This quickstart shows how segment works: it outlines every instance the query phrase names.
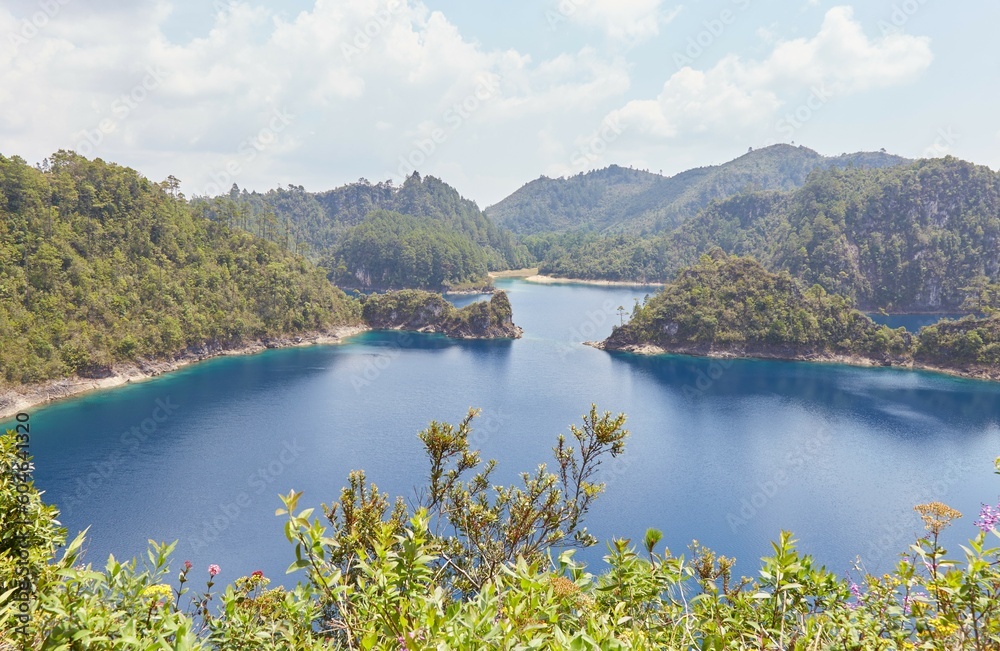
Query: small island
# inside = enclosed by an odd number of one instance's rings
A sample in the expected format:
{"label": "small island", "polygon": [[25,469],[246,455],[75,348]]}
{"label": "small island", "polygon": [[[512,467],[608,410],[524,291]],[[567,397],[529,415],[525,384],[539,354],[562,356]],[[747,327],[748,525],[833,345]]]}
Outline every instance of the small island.
{"label": "small island", "polygon": [[604,342],[586,342],[597,349],[645,354],[665,354],[835,362],[866,366],[900,366],[944,372],[979,379],[1000,380],[1000,313],[984,308],[991,316],[946,320],[922,329],[918,335],[878,324],[855,308],[852,301],[815,285],[805,290],[788,272],[771,273],[752,258],[731,256],[717,249],[703,256],[698,264],[681,271],[675,280],[643,305],[637,305],[629,322],[616,328]]}
{"label": "small island", "polygon": [[523,330],[512,322],[512,307],[505,292],[497,290],[490,300],[473,303],[460,309],[456,308],[439,294],[418,290],[403,290],[374,295],[364,298],[363,319],[373,329],[393,329],[432,333],[440,333],[453,338],[470,339],[516,339],[522,336]]}

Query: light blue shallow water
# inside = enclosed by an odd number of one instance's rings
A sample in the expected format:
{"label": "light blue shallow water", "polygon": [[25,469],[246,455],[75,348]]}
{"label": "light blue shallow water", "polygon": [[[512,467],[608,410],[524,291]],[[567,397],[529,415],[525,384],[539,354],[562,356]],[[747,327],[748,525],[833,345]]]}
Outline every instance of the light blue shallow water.
{"label": "light blue shallow water", "polygon": [[[416,433],[432,419],[458,421],[471,405],[483,409],[476,438],[485,455],[501,460],[499,480],[510,481],[550,457],[554,439],[595,402],[602,409],[627,412],[632,433],[625,456],[601,470],[609,489],[590,513],[589,529],[605,542],[615,535],[639,541],[646,527],[660,527],[671,550],[680,553],[693,538],[739,560],[737,570],[752,574],[782,528],[794,531],[802,547],[839,572],[860,555],[871,571],[886,570],[922,527],[911,507],[938,498],[965,512],[950,541],[971,537],[980,502],[998,499],[1000,479],[992,474],[992,459],[1000,453],[1000,385],[899,370],[757,361],[719,362],[685,357],[612,355],[579,344],[608,335],[620,305],[628,308],[645,290],[580,286],[541,286],[507,279],[496,284],[508,291],[525,338],[512,342],[454,342],[439,336],[368,332],[345,345],[269,351],[255,356],[212,360],[148,382],[47,407],[31,414],[37,484],[63,509],[62,521],[72,533],[90,525],[89,560],[101,565],[109,552],[127,558],[144,551],[148,539],[179,540],[175,562],[220,563],[226,580],[260,569],[277,578],[294,558],[275,513],[278,492],[303,490],[302,507],[334,502],[351,469],[362,469],[386,492],[412,497],[426,470]],[[606,549],[603,544],[581,555],[596,565]]]}

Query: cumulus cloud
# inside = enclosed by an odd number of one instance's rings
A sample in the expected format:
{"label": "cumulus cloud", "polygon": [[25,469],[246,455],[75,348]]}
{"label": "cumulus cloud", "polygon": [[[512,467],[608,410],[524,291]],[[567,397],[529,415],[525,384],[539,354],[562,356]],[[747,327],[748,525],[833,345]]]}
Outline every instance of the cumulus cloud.
{"label": "cumulus cloud", "polygon": [[662,0],[561,0],[557,6],[558,14],[550,14],[550,24],[566,19],[575,23],[602,30],[613,40],[630,42],[640,42],[659,35],[661,27],[671,21],[679,11],[679,7],[669,10],[664,8]]}
{"label": "cumulus cloud", "polygon": [[97,7],[54,1],[59,11],[25,32],[34,3],[0,9],[0,33],[14,36],[0,39],[0,138],[6,154],[17,153],[37,160],[60,147],[136,166],[153,176],[179,175],[188,194],[227,190],[230,183],[272,186],[283,182],[311,183],[320,190],[344,181],[344,169],[373,171],[380,179],[446,163],[439,151],[460,148],[467,159],[496,136],[509,142],[523,120],[577,108],[583,103],[621,95],[630,85],[625,61],[602,58],[593,48],[536,62],[514,49],[488,49],[463,35],[447,17],[416,0],[316,0],[310,9],[291,16],[242,0],[217,1],[210,26],[201,35],[178,42],[163,33],[172,5],[157,0]]}
{"label": "cumulus cloud", "polygon": [[777,43],[768,57],[758,62],[730,54],[704,72],[686,66],[671,76],[655,99],[633,100],[611,114],[614,118],[644,134],[665,139],[708,131],[737,132],[773,119],[777,110],[791,102],[811,101],[818,106],[833,97],[844,96],[875,88],[885,88],[913,81],[931,64],[933,57],[928,38],[896,34],[870,39],[854,16],[851,7],[841,6],[828,11],[816,36]]}

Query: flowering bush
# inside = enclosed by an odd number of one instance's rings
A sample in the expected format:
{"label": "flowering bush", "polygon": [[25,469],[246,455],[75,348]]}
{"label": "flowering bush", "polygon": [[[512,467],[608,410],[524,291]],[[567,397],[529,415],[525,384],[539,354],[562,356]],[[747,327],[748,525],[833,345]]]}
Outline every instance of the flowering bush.
{"label": "flowering bush", "polygon": [[[638,548],[627,540],[612,540],[603,573],[593,574],[573,559],[573,547],[591,542],[580,526],[587,505],[603,488],[589,479],[602,455],[622,452],[624,418],[590,412],[573,431],[574,447],[562,440],[555,450],[559,472],[525,475],[525,488],[493,487],[484,478],[494,465],[466,480],[464,475],[479,465],[478,455],[467,447],[472,415],[457,428],[436,423],[421,435],[432,463],[427,499],[409,514],[355,475],[338,504],[324,508],[322,521],[311,508],[298,511],[299,493],[282,496],[286,535],[296,550],[290,570],[306,573],[294,590],[267,587],[271,581],[258,570],[215,592],[219,565],[208,566],[204,592],[189,590],[193,565],[185,561],[172,581],[168,562],[175,545],[153,543],[143,564],[109,559],[102,570],[81,563],[82,533],[67,545],[53,508],[43,505],[33,487],[27,492],[32,536],[0,539],[0,649],[218,649],[261,650],[378,649],[416,651],[435,649],[695,649],[994,650],[1000,648],[1000,550],[996,546],[999,507],[985,506],[975,523],[979,531],[956,558],[940,546],[940,534],[962,515],[940,502],[916,506],[928,530],[885,576],[838,577],[798,550],[791,534],[782,532],[754,577],[736,577],[733,561],[694,542],[685,556],[658,549],[662,535],[651,529]],[[7,533],[15,502],[12,483],[0,483],[0,515]],[[26,574],[33,592],[26,621],[19,620],[18,591]],[[464,509],[485,524],[474,533],[455,525]],[[0,438],[0,455],[6,470],[16,452],[9,436]]]}

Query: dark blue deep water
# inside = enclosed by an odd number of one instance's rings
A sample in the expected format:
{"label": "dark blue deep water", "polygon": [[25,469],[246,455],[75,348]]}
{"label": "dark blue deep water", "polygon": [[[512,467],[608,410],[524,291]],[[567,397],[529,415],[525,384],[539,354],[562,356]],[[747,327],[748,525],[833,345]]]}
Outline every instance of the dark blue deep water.
{"label": "dark blue deep water", "polygon": [[802,547],[836,571],[846,571],[859,555],[871,572],[885,571],[922,528],[911,507],[920,501],[942,500],[967,514],[952,531],[951,544],[971,537],[980,502],[998,499],[1000,479],[992,474],[992,459],[1000,453],[1000,385],[901,370],[760,361],[718,362],[696,358],[614,355],[579,345],[582,340],[600,339],[645,290],[564,285],[547,287],[508,279],[497,284],[508,291],[525,338],[512,342],[455,342],[439,336],[368,332],[345,345],[269,351],[258,356],[215,359],[155,380],[54,405],[32,412],[36,482],[63,511],[62,522],[72,533],[90,526],[88,559],[102,567],[108,553],[127,558],[142,553],[149,539],[179,541],[174,562],[219,563],[227,581],[259,569],[278,579],[294,557],[275,512],[278,492],[304,491],[301,507],[334,502],[351,469],[363,469],[385,492],[411,497],[427,471],[416,434],[433,419],[457,422],[471,405],[483,409],[476,440],[486,456],[501,461],[500,480],[507,481],[549,459],[554,439],[596,402],[600,409],[627,412],[632,435],[625,456],[601,470],[608,487],[587,521],[603,544],[581,555],[598,568],[608,539],[622,535],[638,542],[647,526],[661,528],[672,551],[679,553],[694,539],[738,560],[737,570],[752,574],[782,528],[794,531]]}

